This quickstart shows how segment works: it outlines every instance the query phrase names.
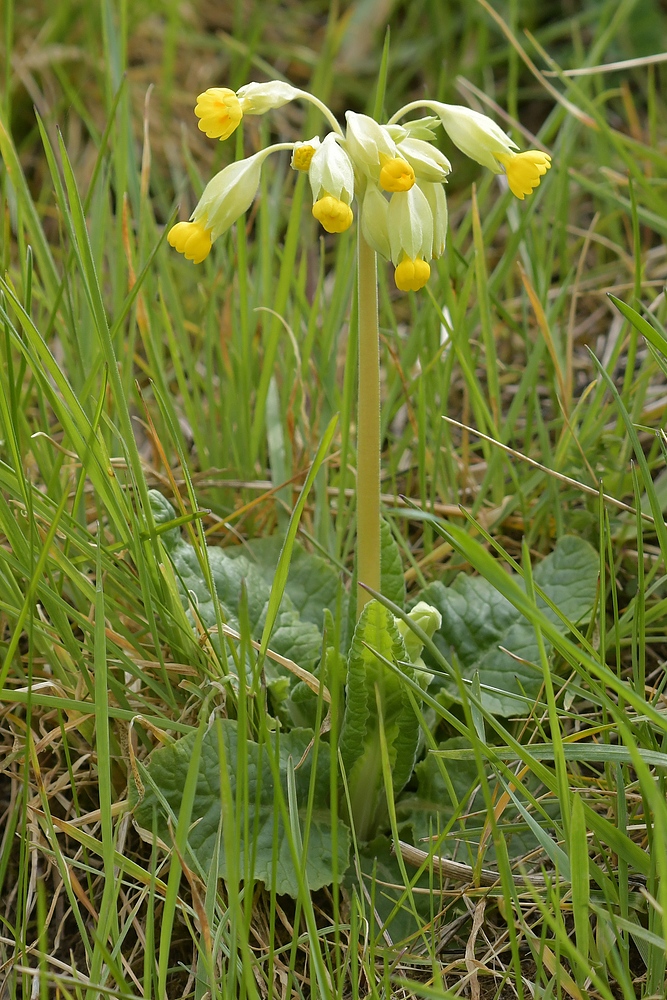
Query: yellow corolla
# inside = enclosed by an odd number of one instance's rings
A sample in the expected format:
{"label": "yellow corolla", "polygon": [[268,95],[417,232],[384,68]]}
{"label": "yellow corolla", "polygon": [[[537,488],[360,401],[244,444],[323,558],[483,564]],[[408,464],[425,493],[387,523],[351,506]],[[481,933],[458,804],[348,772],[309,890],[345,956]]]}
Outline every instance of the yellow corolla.
{"label": "yellow corolla", "polygon": [[212,242],[211,237],[211,230],[207,228],[200,222],[180,222],[173,226],[166,237],[170,245],[188,259],[197,264],[202,262],[208,255],[211,249]]}
{"label": "yellow corolla", "polygon": [[327,194],[314,203],[312,210],[312,214],[328,233],[341,233],[348,229],[353,220],[353,213],[349,205],[340,199]]}
{"label": "yellow corolla", "polygon": [[402,291],[418,291],[426,285],[430,275],[430,266],[426,260],[419,258],[412,259],[405,258],[396,266],[394,275],[395,283],[398,289]]}
{"label": "yellow corolla", "polygon": [[510,189],[513,194],[521,200],[532,192],[540,183],[541,178],[551,166],[551,158],[548,154],[538,150],[530,150],[519,153],[494,153],[496,158],[504,167]]}
{"label": "yellow corolla", "polygon": [[211,88],[198,96],[194,114],[199,118],[198,128],[210,138],[226,139],[235,131],[243,116],[241,104],[235,92],[227,88]]}
{"label": "yellow corolla", "polygon": [[385,161],[381,169],[379,180],[380,187],[387,192],[402,192],[407,191],[415,184],[415,171],[406,161],[399,157],[394,157]]}
{"label": "yellow corolla", "polygon": [[235,92],[227,88],[211,88],[198,96],[195,113],[200,120],[199,127],[209,138],[226,139],[233,133],[245,115],[256,115],[263,114],[270,109],[279,108],[303,93],[290,85],[281,81],[270,81],[266,83],[249,83]]}

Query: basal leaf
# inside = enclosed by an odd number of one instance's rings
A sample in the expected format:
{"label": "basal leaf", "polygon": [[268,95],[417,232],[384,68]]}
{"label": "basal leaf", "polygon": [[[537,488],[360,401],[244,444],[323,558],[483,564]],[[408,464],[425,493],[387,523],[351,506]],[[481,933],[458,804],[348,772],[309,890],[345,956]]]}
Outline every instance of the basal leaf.
{"label": "basal leaf", "polygon": [[[261,568],[244,555],[232,556],[219,547],[208,547],[207,552],[213,583],[222,608],[224,620],[234,628],[238,625],[238,609],[242,591],[245,586],[248,618],[254,639],[261,639],[270,599],[271,585]],[[164,531],[160,536],[174,567],[184,606],[194,605],[197,614],[207,628],[212,628],[217,624],[214,604],[196,551],[181,535],[179,527]],[[273,650],[293,660],[303,667],[310,668],[320,657],[322,641],[321,631],[310,618],[302,618],[287,592],[282,600],[269,644]],[[166,524],[175,517],[174,508],[158,491],[149,491],[155,524]]]}
{"label": "basal leaf", "polygon": [[408,660],[405,646],[391,613],[375,600],[366,605],[355,630],[348,658],[346,704],[340,740],[340,751],[347,775],[352,814],[357,835],[362,841],[372,837],[385,816],[386,802],[382,774],[377,697],[380,702],[394,790],[396,795],[408,780],[413,770],[419,742],[419,726],[405,685],[399,675],[383,662],[375,653],[392,662]]}
{"label": "basal leaf", "polygon": [[[443,619],[439,635],[445,642],[449,653],[454,652],[464,679],[470,679],[478,670],[484,704],[491,712],[506,716],[526,710],[525,702],[511,695],[537,696],[542,684],[542,670],[539,665],[539,653],[533,627],[508,600],[485,579],[461,573],[450,588],[438,583],[430,585],[421,596],[439,609]],[[598,574],[598,556],[588,542],[573,536],[566,536],[560,539],[553,552],[535,568],[534,581],[572,625],[587,620],[595,600]],[[539,597],[537,604],[547,617],[564,633],[568,625]],[[452,699],[458,700],[459,695],[454,683],[447,682],[445,686]]]}
{"label": "basal leaf", "polygon": [[[340,584],[339,573],[323,558],[307,551],[301,546],[295,543],[285,590],[302,621],[308,621],[322,629],[324,612],[327,608],[335,612]],[[250,541],[242,550],[249,553],[247,557],[258,570],[268,585],[272,582],[282,545],[282,539],[279,535]],[[235,553],[241,550],[231,549],[230,554],[233,558]]]}
{"label": "basal leaf", "polygon": [[[237,722],[219,719],[204,736],[192,814],[197,819],[191,827],[188,838],[190,862],[205,874],[211,870],[217,855],[217,870],[224,879],[229,873],[221,824],[232,823],[236,832],[234,872],[262,881],[268,888],[275,884],[276,893],[298,896],[299,887],[288,839],[277,802],[277,792],[266,748],[244,738],[245,769],[247,776],[247,815],[244,802],[237,800],[237,764],[239,749]],[[155,812],[157,835],[168,844],[172,840],[167,813],[150,783],[155,785],[176,817],[179,811],[195,734],[191,734],[171,744],[154,750],[146,767],[139,765],[146,792],[139,802],[136,789],[132,789],[131,798],[137,823],[150,832]],[[329,747],[323,742],[319,744],[314,789],[314,805],[305,861],[305,878],[310,889],[314,890],[332,883],[334,841],[329,808]],[[314,734],[308,730],[294,730],[279,737],[280,786],[287,802],[287,763],[290,756],[295,764],[300,761]],[[295,774],[299,816],[303,827],[307,807],[313,757],[312,749]],[[337,871],[341,878],[348,864],[350,831],[339,821],[336,831]],[[220,769],[222,760],[226,761],[227,775],[236,816],[221,815]],[[244,842],[244,830],[251,831],[252,843]],[[273,737],[272,746],[275,752],[277,740]]]}
{"label": "basal leaf", "polygon": [[400,607],[404,607],[406,595],[403,568],[403,562],[400,550],[391,530],[389,523],[384,518],[381,522],[381,591],[384,596]]}

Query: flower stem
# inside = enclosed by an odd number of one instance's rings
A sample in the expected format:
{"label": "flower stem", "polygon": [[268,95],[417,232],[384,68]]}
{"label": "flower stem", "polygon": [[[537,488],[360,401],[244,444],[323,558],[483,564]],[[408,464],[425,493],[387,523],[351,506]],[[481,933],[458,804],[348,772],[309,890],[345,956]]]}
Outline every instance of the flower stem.
{"label": "flower stem", "polygon": [[[357,576],[359,584],[363,583],[379,592],[381,583],[380,508],[380,371],[377,272],[376,253],[368,244],[363,236],[361,223],[358,219],[358,285],[359,351],[357,430]],[[357,615],[371,598],[367,591],[358,585],[357,596]]]}

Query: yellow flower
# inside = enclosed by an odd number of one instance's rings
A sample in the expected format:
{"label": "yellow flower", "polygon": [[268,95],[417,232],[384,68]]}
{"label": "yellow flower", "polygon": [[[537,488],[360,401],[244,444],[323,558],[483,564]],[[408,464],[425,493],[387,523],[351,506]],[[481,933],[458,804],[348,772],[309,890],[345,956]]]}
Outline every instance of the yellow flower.
{"label": "yellow flower", "polygon": [[296,143],[292,156],[291,165],[294,169],[304,172],[308,172],[317,147],[315,144],[303,143]]}
{"label": "yellow flower", "polygon": [[495,157],[504,167],[510,189],[513,194],[521,200],[535,189],[540,183],[541,178],[551,166],[551,158],[549,154],[536,150],[530,150],[520,153],[494,153]]}
{"label": "yellow flower", "polygon": [[341,233],[348,229],[353,220],[353,214],[351,208],[343,201],[328,194],[326,194],[313,204],[312,213],[328,233]]}
{"label": "yellow flower", "polygon": [[385,161],[380,172],[379,182],[381,187],[388,192],[402,192],[407,191],[415,184],[415,173],[412,167],[404,160],[399,157],[394,157]]}
{"label": "yellow flower", "polygon": [[198,126],[209,138],[227,139],[235,130],[243,117],[242,105],[235,92],[226,88],[211,88],[198,96],[194,114],[200,119]]}
{"label": "yellow flower", "polygon": [[402,291],[417,291],[424,287],[428,280],[430,275],[430,265],[424,260],[419,258],[411,259],[406,257],[399,263],[395,269],[394,277],[397,288]]}
{"label": "yellow flower", "polygon": [[306,174],[310,168],[310,162],[315,155],[315,146],[300,146],[299,149],[294,149],[294,155],[292,158],[292,165],[295,170],[303,170]]}
{"label": "yellow flower", "polygon": [[200,120],[199,127],[209,138],[226,139],[234,132],[244,115],[260,115],[271,109],[281,107],[303,93],[288,84],[278,81],[271,81],[266,83],[250,83],[241,88],[237,93],[227,88],[210,88],[198,96],[195,113]]}
{"label": "yellow flower", "polygon": [[188,259],[197,264],[201,263],[208,255],[211,249],[212,242],[211,237],[211,231],[199,222],[180,222],[172,227],[167,238],[169,244]]}

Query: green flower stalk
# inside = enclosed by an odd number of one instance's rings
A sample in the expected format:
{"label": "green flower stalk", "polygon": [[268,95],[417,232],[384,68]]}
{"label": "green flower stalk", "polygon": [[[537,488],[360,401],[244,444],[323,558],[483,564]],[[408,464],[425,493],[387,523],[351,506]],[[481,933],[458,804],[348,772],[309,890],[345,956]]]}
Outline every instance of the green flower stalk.
{"label": "green flower stalk", "polygon": [[[404,105],[385,126],[362,114],[347,111],[345,131],[327,106],[307,92],[280,81],[247,84],[236,92],[225,88],[211,88],[198,97],[195,111],[201,129],[209,138],[229,139],[245,115],[260,115],[294,100],[307,100],[319,109],[331,129],[322,139],[276,144],[224,168],[208,183],[189,221],[178,222],[168,233],[168,242],[188,259],[200,264],[209,254],[213,243],[250,207],[258,191],[262,166],[273,152],[292,150],[291,168],[307,172],[313,196],[312,214],[328,233],[342,233],[353,224],[355,197],[358,215],[359,364],[357,427],[357,574],[359,583],[380,591],[380,375],[376,253],[393,263],[395,286],[401,291],[419,291],[430,277],[430,261],[439,258],[445,250],[447,223],[445,184],[452,166],[433,142],[440,125],[460,150],[495,173],[505,173],[510,191],[520,199],[533,192],[550,166],[550,155],[536,149],[518,153],[516,145],[490,118],[466,108],[427,100]],[[433,112],[426,118],[399,123],[404,116],[420,106]],[[370,598],[360,585],[357,596],[358,614]]]}

